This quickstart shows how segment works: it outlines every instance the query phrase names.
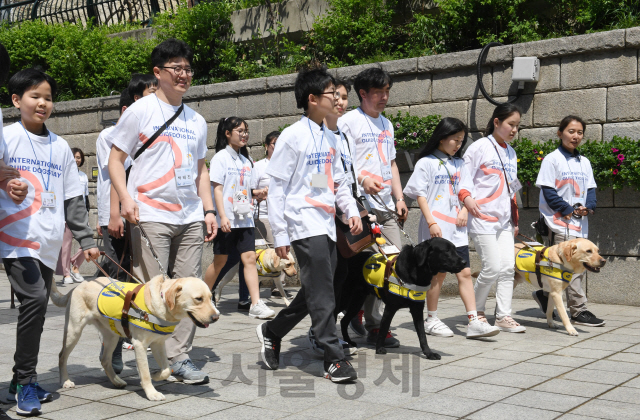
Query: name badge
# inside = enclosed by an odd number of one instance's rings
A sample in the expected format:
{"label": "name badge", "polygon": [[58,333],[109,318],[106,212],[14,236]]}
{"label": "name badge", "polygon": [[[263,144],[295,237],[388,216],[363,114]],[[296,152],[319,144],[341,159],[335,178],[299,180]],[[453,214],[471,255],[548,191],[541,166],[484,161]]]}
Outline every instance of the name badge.
{"label": "name badge", "polygon": [[460,205],[460,203],[458,197],[455,195],[450,195],[450,203],[451,207],[459,207]]}
{"label": "name badge", "polygon": [[347,181],[348,179],[349,184],[353,184],[355,182],[354,179],[353,174],[352,172],[348,172],[347,174],[346,172]]}
{"label": "name badge", "polygon": [[391,165],[382,165],[381,168],[382,175],[383,181],[387,181],[392,179]]}
{"label": "name badge", "polygon": [[175,168],[175,176],[176,182],[178,187],[187,187],[193,185],[192,173],[190,168]]}
{"label": "name badge", "polygon": [[315,173],[317,174],[312,174],[312,178],[311,185],[312,187],[322,189],[326,189],[328,186],[328,176],[325,174]]}
{"label": "name badge", "polygon": [[510,188],[512,193],[514,193],[522,189],[522,186],[519,180],[517,178],[509,183]]}
{"label": "name badge", "polygon": [[55,194],[52,192],[42,192],[41,195],[42,203],[42,207],[47,208],[55,208]]}

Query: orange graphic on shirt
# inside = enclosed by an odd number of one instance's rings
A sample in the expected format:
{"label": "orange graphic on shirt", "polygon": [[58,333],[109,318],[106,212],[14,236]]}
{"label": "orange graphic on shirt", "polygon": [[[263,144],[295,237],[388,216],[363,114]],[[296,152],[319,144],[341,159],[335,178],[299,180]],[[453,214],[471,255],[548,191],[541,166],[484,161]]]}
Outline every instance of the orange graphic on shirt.
{"label": "orange graphic on shirt", "polygon": [[[502,170],[498,169],[492,169],[488,168],[483,164],[480,168],[484,173],[486,175],[494,174],[499,176],[499,185],[495,192],[488,197],[475,200],[479,205],[488,203],[494,201],[500,197],[503,191],[505,183],[504,175]],[[497,222],[498,218],[496,217],[488,216],[481,213],[480,219],[490,222]]]}
{"label": "orange graphic on shirt", "polygon": [[[182,208],[181,204],[177,203],[172,203],[162,202],[148,197],[145,193],[165,185],[175,177],[174,167],[172,167],[164,176],[146,184],[138,186],[138,200],[148,205],[157,209],[174,212],[180,211]],[[181,167],[182,161],[182,154],[179,147],[170,136],[162,135],[157,138],[157,139],[148,149],[155,147],[160,143],[165,142],[171,145],[175,158],[175,168]],[[144,143],[149,139],[143,134],[139,134],[140,140]]]}
{"label": "orange graphic on shirt", "polygon": [[[30,172],[20,170],[21,177],[31,183],[35,190],[34,199],[30,206],[13,214],[8,216],[0,221],[0,229],[25,218],[29,217],[40,210],[42,203],[41,194],[43,190],[42,186],[36,176]],[[36,242],[11,236],[4,232],[0,232],[0,241],[1,241],[15,247],[19,247],[28,248],[36,250],[40,249],[40,244]]]}
{"label": "orange graphic on shirt", "polygon": [[[327,176],[327,185],[330,186],[334,185],[332,174],[332,163],[336,153],[335,149],[331,148],[330,147],[327,162],[325,162],[325,171],[324,171]],[[335,207],[328,205],[318,201],[311,198],[307,195],[305,197],[305,201],[314,206],[320,208],[330,214],[335,214]],[[332,190],[335,196],[335,190],[333,187]]]}
{"label": "orange graphic on shirt", "polygon": [[383,150],[384,142],[387,137],[392,137],[392,136],[390,132],[391,131],[385,130],[379,134],[378,139],[377,146],[379,155],[382,161],[383,165],[387,165],[388,164]]}

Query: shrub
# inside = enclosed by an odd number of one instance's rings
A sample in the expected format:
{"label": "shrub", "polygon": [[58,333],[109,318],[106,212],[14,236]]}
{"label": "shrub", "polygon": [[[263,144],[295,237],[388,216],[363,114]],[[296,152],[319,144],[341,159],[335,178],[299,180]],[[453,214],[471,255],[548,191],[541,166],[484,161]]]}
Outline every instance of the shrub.
{"label": "shrub", "polygon": [[420,148],[427,142],[441,118],[439,115],[431,115],[424,117],[413,116],[406,112],[404,116],[399,110],[395,116],[384,114],[391,122],[394,126],[395,144],[396,148],[400,150],[407,150]]}
{"label": "shrub", "polygon": [[[611,187],[615,190],[625,187],[632,187],[640,191],[640,141],[630,139],[626,137],[622,138],[616,136],[610,142],[592,141],[586,141],[578,149],[591,163],[593,169],[594,177],[599,188]],[[512,145],[516,151],[518,158],[518,177],[521,182],[531,185],[535,183],[543,158],[558,147],[558,140],[549,140],[545,142],[534,144],[528,139],[515,140]]]}
{"label": "shrub", "polygon": [[[20,26],[4,27],[0,31],[0,41],[6,46],[11,58],[11,75],[22,69],[37,66],[48,73],[57,81],[59,89],[57,100],[61,101],[110,95],[111,91],[123,89],[128,83],[131,73],[149,71],[149,58],[152,47],[150,42],[140,43],[132,39],[109,38],[107,34],[111,31],[106,27],[93,27],[89,25],[86,29],[79,25],[67,24],[47,24],[40,20],[23,22]],[[2,105],[10,105],[10,99],[5,86],[0,91]]]}

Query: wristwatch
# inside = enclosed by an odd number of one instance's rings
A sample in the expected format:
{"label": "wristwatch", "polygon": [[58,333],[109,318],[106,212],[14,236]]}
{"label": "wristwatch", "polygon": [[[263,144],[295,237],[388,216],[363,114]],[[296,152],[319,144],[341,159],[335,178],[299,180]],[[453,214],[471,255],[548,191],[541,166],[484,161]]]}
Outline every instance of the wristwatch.
{"label": "wristwatch", "polygon": [[208,210],[204,211],[204,213],[205,217],[206,215],[211,213],[212,214],[215,216],[217,216],[217,214],[215,210]]}

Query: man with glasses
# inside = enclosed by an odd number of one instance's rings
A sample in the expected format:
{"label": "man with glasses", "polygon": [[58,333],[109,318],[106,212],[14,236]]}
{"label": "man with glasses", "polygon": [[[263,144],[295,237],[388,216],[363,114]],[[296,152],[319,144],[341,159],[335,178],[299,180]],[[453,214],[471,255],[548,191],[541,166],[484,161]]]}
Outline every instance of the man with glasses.
{"label": "man with glasses", "polygon": [[[217,234],[217,225],[205,160],[206,152],[207,125],[203,117],[186,105],[181,109],[183,96],[190,87],[193,74],[191,67],[193,52],[187,44],[180,40],[168,39],[153,49],[151,56],[153,72],[159,82],[157,92],[137,101],[125,111],[107,140],[113,147],[109,157],[109,173],[120,200],[122,216],[135,226],[132,230],[133,274],[146,281],[161,273],[160,263],[172,278],[191,277],[203,278],[201,264],[204,241],[211,241]],[[194,365],[188,355],[195,333],[195,326],[190,318],[184,318],[166,342],[166,352],[173,372],[169,380],[193,384],[208,383],[209,377]],[[165,128],[154,142],[135,159],[127,182],[124,167],[125,158],[132,156],[161,128]],[[159,259],[158,264],[142,236],[138,224],[143,227]],[[175,116],[175,120],[167,124]]]}

